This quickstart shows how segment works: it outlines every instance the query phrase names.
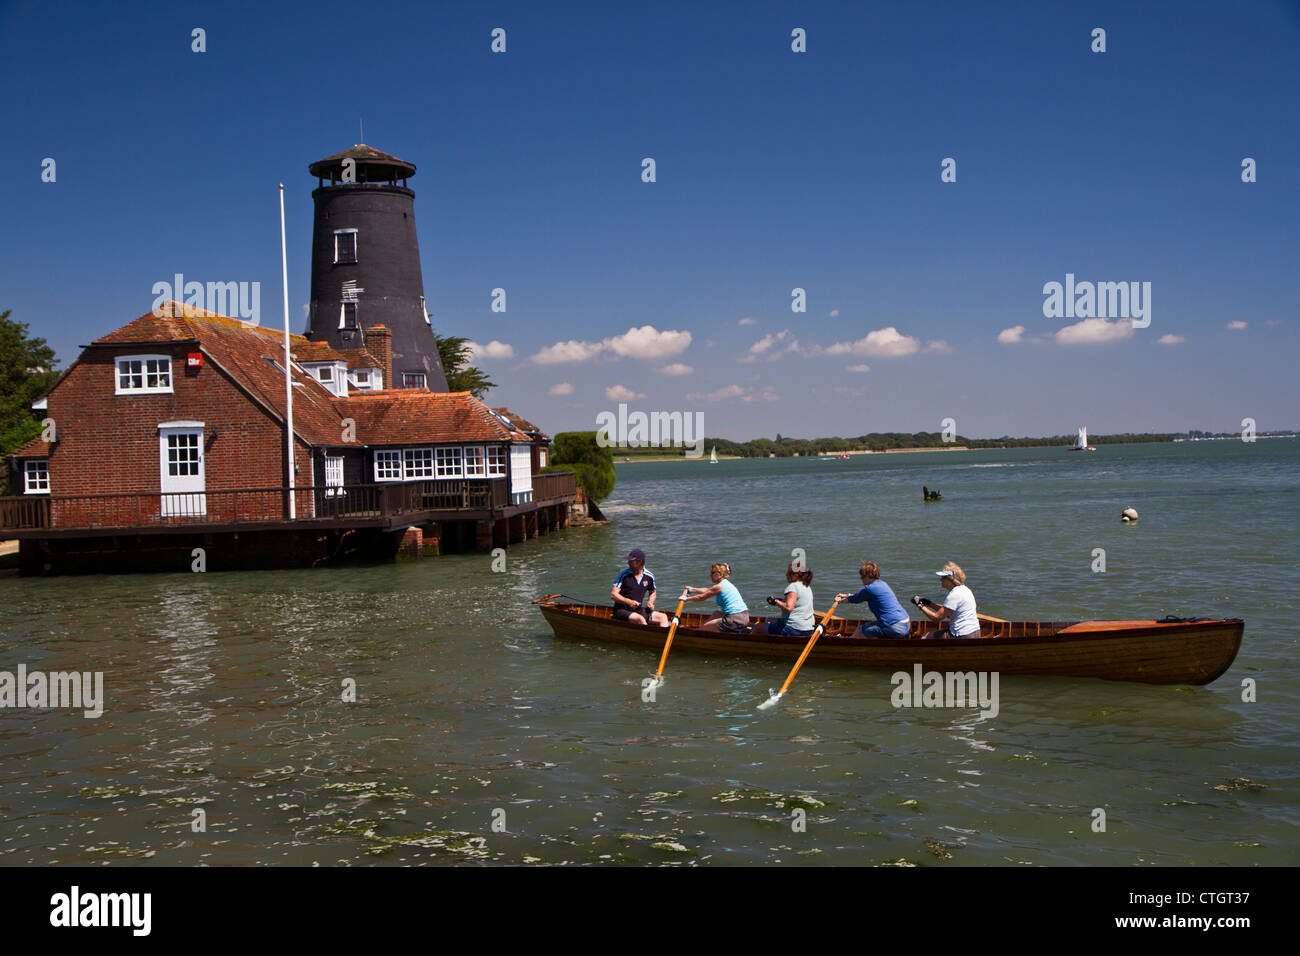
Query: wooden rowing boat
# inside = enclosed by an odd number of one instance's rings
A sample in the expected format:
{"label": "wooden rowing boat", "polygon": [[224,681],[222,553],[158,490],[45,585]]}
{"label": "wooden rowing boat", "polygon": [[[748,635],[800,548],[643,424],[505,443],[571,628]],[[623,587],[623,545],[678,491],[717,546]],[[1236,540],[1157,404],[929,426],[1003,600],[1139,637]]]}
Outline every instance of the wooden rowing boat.
{"label": "wooden rowing boat", "polygon": [[[919,663],[928,671],[994,671],[1004,674],[1071,676],[1161,684],[1208,684],[1224,673],[1236,658],[1245,624],[1241,619],[1164,623],[1153,620],[1058,622],[984,622],[980,639],[923,638],[938,631],[934,622],[912,622],[909,638],[856,638],[851,635],[860,622],[833,619],[809,658],[810,663],[908,669]],[[667,629],[614,620],[610,606],[593,605],[550,595],[535,600],[556,636],[662,649]],[[739,635],[697,629],[709,615],[683,613],[672,649],[721,656],[743,656],[795,661],[808,638],[759,634]],[[755,616],[755,632],[769,619]]]}

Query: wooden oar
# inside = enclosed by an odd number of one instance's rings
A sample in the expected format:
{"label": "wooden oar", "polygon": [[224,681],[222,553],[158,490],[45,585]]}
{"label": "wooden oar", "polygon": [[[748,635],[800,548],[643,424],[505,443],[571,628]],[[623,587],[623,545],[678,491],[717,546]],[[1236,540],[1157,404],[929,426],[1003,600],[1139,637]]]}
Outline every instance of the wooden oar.
{"label": "wooden oar", "polygon": [[1009,623],[1008,620],[977,613],[977,617],[980,621],[992,623]]}
{"label": "wooden oar", "polygon": [[663,682],[662,674],[675,632],[678,626],[684,604],[688,594],[683,590],[673,616],[663,651],[659,663],[657,672],[654,676],[655,686],[662,686]]}
{"label": "wooden oar", "polygon": [[788,689],[797,673],[810,653],[813,647],[833,615],[840,601],[836,600],[814,630],[808,642],[779,692],[772,694],[767,701],[759,705],[759,710],[766,710],[776,705]]}

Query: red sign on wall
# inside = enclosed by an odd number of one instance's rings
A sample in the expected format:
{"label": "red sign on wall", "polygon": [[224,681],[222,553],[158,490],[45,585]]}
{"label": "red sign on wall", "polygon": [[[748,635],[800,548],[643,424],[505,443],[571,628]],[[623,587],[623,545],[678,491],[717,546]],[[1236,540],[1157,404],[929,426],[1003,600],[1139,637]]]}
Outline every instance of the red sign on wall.
{"label": "red sign on wall", "polygon": [[194,368],[201,368],[203,364],[203,356],[201,352],[196,353],[187,353],[187,367]]}

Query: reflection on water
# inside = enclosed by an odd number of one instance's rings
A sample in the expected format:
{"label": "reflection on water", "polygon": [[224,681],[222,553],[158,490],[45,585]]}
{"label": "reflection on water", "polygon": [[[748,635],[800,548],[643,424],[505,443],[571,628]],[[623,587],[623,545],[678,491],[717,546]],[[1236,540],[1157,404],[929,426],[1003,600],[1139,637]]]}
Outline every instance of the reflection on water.
{"label": "reflection on water", "polygon": [[[105,671],[106,712],[97,722],[59,711],[0,711],[0,863],[432,865],[467,863],[805,864],[1288,864],[1296,838],[1294,699],[1296,596],[1296,449],[1269,441],[1266,455],[1220,442],[1199,457],[1168,446],[1112,448],[1062,461],[1031,449],[984,453],[984,457],[876,456],[832,464],[726,461],[706,471],[684,463],[621,466],[610,526],[572,531],[510,548],[505,571],[494,572],[490,555],[461,555],[405,565],[275,572],[0,581],[0,666]],[[1246,645],[1230,673],[1209,688],[1172,688],[1065,679],[1003,678],[996,719],[976,709],[893,708],[889,672],[806,665],[777,709],[755,709],[786,678],[789,663],[672,654],[655,702],[641,700],[641,679],[655,669],[655,652],[554,639],[530,600],[557,591],[603,602],[624,553],[645,547],[665,593],[705,579],[709,562],[728,559],[751,607],[780,585],[791,547],[807,549],[819,598],[855,586],[857,562],[871,556],[900,593],[933,593],[929,572],[950,557],[965,566],[984,611],[1045,619],[1207,612],[1248,618]],[[1251,676],[1264,688],[1256,705],[1241,702],[1240,680]],[[1114,822],[1102,840],[1089,827],[1096,806]],[[1107,548],[1109,572],[1091,573],[1091,548]],[[926,506],[920,484],[943,487],[944,502]],[[1136,527],[1116,523],[1126,503],[1143,513]],[[206,832],[192,828],[196,809],[206,811]],[[345,680],[355,682],[356,703],[344,701]],[[1188,573],[1188,554],[1212,573]]]}

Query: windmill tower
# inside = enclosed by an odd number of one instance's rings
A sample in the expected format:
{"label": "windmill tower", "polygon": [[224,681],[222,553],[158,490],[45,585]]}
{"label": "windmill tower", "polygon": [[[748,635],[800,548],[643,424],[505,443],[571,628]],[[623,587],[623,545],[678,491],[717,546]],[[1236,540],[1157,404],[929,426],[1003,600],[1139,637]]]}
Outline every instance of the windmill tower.
{"label": "windmill tower", "polygon": [[305,336],[341,349],[366,347],[366,330],[376,325],[385,325],[392,333],[392,387],[427,387],[435,392],[448,390],[425,305],[413,205],[414,193],[406,184],[416,171],[415,165],[362,144],[311,164],[309,171],[319,182],[313,193],[314,213],[309,324]]}

